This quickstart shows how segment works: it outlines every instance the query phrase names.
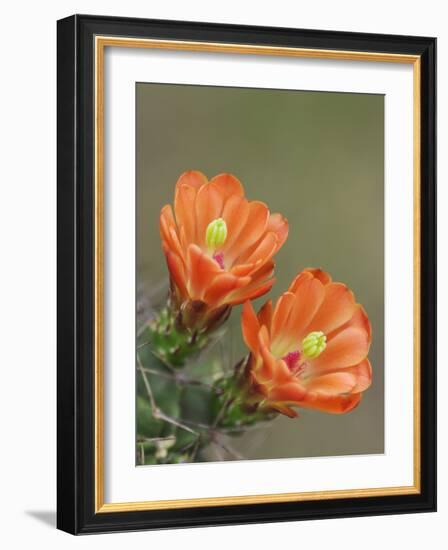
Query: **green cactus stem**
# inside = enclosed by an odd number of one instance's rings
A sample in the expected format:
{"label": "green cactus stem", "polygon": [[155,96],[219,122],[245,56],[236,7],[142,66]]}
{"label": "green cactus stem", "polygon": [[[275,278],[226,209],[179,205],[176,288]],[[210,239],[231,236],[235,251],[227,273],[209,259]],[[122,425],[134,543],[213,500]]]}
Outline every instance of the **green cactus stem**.
{"label": "green cactus stem", "polygon": [[178,368],[184,367],[188,359],[196,355],[208,346],[213,336],[208,332],[202,332],[196,331],[190,332],[183,329],[176,322],[176,317],[169,307],[164,307],[155,318],[148,323],[141,332],[138,339],[138,351],[148,345],[153,354],[157,356],[161,361],[173,367]]}

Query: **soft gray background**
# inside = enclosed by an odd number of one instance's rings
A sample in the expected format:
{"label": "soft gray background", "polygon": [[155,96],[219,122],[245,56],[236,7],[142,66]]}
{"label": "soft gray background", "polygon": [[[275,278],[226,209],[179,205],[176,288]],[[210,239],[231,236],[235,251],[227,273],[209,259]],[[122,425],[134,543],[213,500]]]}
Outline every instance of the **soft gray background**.
{"label": "soft gray background", "polygon": [[[267,202],[272,212],[283,213],[290,221],[290,236],[277,256],[276,283],[270,296],[275,298],[285,290],[296,273],[307,266],[322,267],[331,273],[334,279],[347,283],[368,312],[373,328],[373,343],[370,354],[373,370],[373,383],[358,408],[346,415],[331,415],[315,411],[303,411],[299,419],[278,418],[267,428],[249,433],[233,444],[248,458],[266,458],[380,453],[384,452],[384,365],[383,361],[384,267],[383,165],[384,161],[384,97],[379,95],[228,88],[139,83],[136,90],[137,120],[137,279],[142,286],[153,287],[166,279],[166,268],[159,241],[158,220],[160,208],[173,199],[174,184],[184,170],[199,169],[209,177],[222,172],[233,172],[244,184],[248,198]],[[240,306],[233,310],[231,322],[232,350],[235,360],[245,352],[239,329]]]}

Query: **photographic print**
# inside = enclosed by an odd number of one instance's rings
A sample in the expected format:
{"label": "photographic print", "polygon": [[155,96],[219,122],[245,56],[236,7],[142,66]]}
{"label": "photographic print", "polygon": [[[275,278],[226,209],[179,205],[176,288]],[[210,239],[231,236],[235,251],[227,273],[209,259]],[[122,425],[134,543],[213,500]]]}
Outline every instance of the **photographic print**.
{"label": "photographic print", "polygon": [[384,450],[384,95],[374,94],[140,83],[136,83],[136,428],[136,465],[151,465],[217,461],[381,454]]}
{"label": "photographic print", "polygon": [[75,15],[58,21],[58,528],[73,534],[434,511],[436,507],[436,370],[435,99],[436,43],[435,38]]}

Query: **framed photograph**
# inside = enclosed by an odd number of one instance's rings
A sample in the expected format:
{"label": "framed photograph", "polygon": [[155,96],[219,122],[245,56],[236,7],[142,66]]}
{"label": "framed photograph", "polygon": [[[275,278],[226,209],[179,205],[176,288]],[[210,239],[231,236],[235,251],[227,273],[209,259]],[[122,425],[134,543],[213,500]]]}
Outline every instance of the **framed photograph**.
{"label": "framed photograph", "polygon": [[58,528],[74,534],[146,529],[434,511],[436,506],[436,405],[435,64],[436,40],[431,38],[74,15],[58,22]]}

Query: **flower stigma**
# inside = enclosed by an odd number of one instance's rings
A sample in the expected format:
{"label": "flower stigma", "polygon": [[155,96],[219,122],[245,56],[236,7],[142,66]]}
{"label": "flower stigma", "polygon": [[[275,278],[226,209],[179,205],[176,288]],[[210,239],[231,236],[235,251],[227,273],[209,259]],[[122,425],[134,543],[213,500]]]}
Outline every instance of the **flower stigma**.
{"label": "flower stigma", "polygon": [[206,231],[206,238],[205,238],[207,247],[212,251],[216,250],[223,246],[226,240],[227,236],[227,226],[225,220],[221,218],[217,218],[208,224]]}
{"label": "flower stigma", "polygon": [[308,334],[302,341],[302,352],[305,358],[310,359],[315,359],[325,350],[326,346],[326,337],[324,333],[320,331],[313,331]]}

